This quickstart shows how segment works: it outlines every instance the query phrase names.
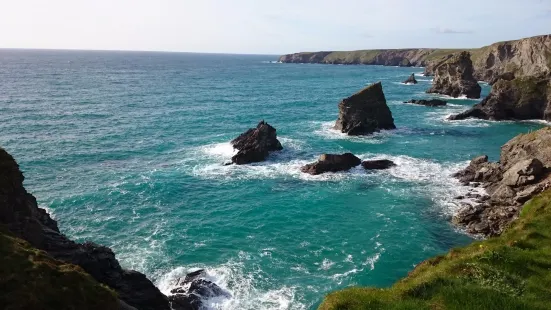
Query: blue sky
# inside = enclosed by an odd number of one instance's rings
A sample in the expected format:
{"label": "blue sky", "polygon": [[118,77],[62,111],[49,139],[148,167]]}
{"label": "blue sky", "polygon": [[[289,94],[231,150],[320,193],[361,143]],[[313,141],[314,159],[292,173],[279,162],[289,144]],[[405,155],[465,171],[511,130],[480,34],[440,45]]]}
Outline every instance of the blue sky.
{"label": "blue sky", "polygon": [[478,47],[499,41],[551,33],[551,0],[383,0],[278,0],[274,1],[256,0],[97,0],[93,1],[71,0],[0,0],[0,48],[47,48],[169,51],[278,54],[302,51],[421,47]]}

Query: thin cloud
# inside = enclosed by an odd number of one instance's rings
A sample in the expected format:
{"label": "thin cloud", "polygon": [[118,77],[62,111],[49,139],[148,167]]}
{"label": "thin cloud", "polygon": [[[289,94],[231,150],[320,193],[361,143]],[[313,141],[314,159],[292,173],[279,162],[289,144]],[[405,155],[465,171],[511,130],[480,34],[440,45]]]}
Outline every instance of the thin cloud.
{"label": "thin cloud", "polygon": [[471,30],[463,30],[447,28],[431,28],[431,31],[438,33],[445,34],[468,34],[475,33]]}

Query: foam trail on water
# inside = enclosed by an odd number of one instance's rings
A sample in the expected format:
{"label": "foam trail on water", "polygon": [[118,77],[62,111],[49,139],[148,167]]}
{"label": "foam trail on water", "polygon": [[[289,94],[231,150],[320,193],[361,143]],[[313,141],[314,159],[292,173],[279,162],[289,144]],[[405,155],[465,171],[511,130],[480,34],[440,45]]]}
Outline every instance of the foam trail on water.
{"label": "foam trail on water", "polygon": [[383,130],[375,133],[371,135],[361,136],[350,136],[337,130],[333,128],[335,124],[335,121],[331,121],[327,122],[311,122],[316,128],[313,133],[326,139],[336,140],[344,139],[356,141],[360,141],[364,143],[376,144],[380,144],[384,142],[385,138],[394,133],[391,131],[387,131]]}
{"label": "foam trail on water", "polygon": [[234,261],[230,261],[218,266],[208,266],[178,267],[170,271],[161,277],[157,284],[162,293],[166,295],[170,295],[170,290],[174,288],[179,279],[184,278],[187,273],[199,269],[205,269],[207,274],[206,279],[215,283],[231,294],[231,298],[220,297],[203,300],[206,310],[233,310],[237,309],[244,310],[303,310],[307,309],[307,305],[305,305],[297,294],[297,287],[287,286],[284,285],[275,289],[263,289],[270,284],[270,279],[264,275],[258,274],[258,271],[244,272],[245,268],[242,262]]}

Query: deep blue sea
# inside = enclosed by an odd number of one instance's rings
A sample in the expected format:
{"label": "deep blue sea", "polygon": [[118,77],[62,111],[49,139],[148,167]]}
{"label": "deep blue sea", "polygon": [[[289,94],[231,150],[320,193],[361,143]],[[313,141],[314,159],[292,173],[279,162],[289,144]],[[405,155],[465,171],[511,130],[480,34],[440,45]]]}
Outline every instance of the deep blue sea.
{"label": "deep blue sea", "polygon": [[[112,247],[124,267],[144,272],[164,292],[169,291],[176,279],[192,268],[206,268],[210,277],[233,294],[233,299],[208,301],[213,309],[315,309],[327,292],[353,285],[386,287],[405,275],[419,262],[472,240],[451,226],[448,219],[458,207],[453,198],[467,191],[449,176],[478,154],[487,154],[496,161],[501,145],[516,135],[544,126],[534,122],[445,121],[447,115],[465,110],[478,101],[450,99],[447,108],[431,108],[401,103],[412,98],[426,98],[431,79],[421,76],[423,68],[284,64],[274,63],[278,56],[217,55],[174,53],[0,50],[0,145],[13,154],[24,170],[26,187],[59,222],[62,232],[79,241],[91,240]],[[348,137],[330,129],[337,117],[339,101],[375,81],[381,81],[398,129],[364,137]],[[284,150],[271,156],[267,162],[244,166],[222,166],[233,154],[229,141],[263,119],[277,128]],[[359,168],[343,173],[310,176],[300,173],[301,165],[315,160],[322,153],[352,152],[363,159],[389,158],[399,165],[387,171],[368,173]],[[418,85],[400,84],[414,71],[417,75]],[[483,84],[483,96],[489,93],[490,87]]]}

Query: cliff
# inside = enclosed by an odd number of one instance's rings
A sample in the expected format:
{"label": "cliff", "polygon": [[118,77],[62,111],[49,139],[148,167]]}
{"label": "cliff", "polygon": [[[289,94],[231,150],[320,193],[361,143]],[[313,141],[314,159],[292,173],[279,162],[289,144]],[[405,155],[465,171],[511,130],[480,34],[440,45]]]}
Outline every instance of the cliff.
{"label": "cliff", "polygon": [[[59,232],[56,221],[52,219],[46,211],[38,207],[35,197],[26,191],[23,185],[24,177],[13,157],[0,147],[0,234],[3,261],[1,281],[9,280],[2,286],[0,301],[18,304],[8,292],[13,292],[14,296],[27,296],[31,299],[24,302],[31,304],[43,301],[43,305],[34,309],[125,309],[156,310],[169,309],[168,300],[143,274],[135,271],[122,269],[111,249],[89,242],[83,244],[75,243]],[[100,305],[109,305],[114,299],[118,306],[101,307]],[[89,306],[77,306],[87,302]],[[94,300],[99,296],[104,300]],[[67,298],[56,299],[63,295]],[[9,309],[20,309],[15,306]]]}
{"label": "cliff", "polygon": [[479,99],[481,92],[481,87],[473,76],[473,67],[469,52],[465,51],[454,55],[441,64],[435,69],[433,86],[426,93],[437,93],[454,97],[466,96],[468,98]]}
{"label": "cliff", "polygon": [[426,67],[425,73],[431,75],[438,66],[453,54],[468,50],[472,56],[475,78],[492,83],[498,76],[507,72],[514,72],[517,77],[547,74],[551,72],[551,35],[543,35],[523,39],[501,42],[475,49],[429,49],[425,48],[417,49],[362,50],[356,51],[333,51],[298,53],[280,56],[279,61],[285,63],[310,63],[333,64],[354,64],[400,66],[415,66]]}

